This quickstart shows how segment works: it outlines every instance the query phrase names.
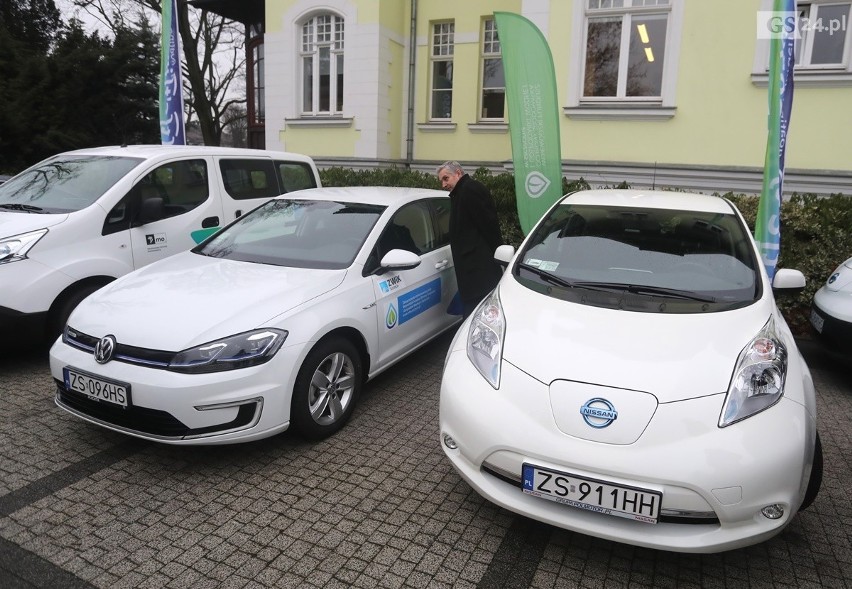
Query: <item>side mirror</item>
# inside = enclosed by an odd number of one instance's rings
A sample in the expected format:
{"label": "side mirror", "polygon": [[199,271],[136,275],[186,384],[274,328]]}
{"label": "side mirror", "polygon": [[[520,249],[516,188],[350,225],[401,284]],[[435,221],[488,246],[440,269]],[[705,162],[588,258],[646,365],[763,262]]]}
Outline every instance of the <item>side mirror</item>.
{"label": "side mirror", "polygon": [[505,269],[511,261],[515,254],[515,250],[513,246],[509,245],[502,245],[496,248],[494,255],[495,260]]}
{"label": "side mirror", "polygon": [[791,294],[799,294],[804,288],[806,283],[806,279],[801,271],[793,269],[778,269],[775,274],[772,284],[773,293],[786,295]]}
{"label": "side mirror", "polygon": [[379,275],[389,270],[402,271],[412,269],[420,265],[421,261],[420,257],[412,252],[400,249],[393,249],[384,255],[380,262]]}
{"label": "side mirror", "polygon": [[135,226],[143,225],[164,218],[164,199],[161,197],[149,197],[141,202],[140,212],[136,220],[133,224]]}

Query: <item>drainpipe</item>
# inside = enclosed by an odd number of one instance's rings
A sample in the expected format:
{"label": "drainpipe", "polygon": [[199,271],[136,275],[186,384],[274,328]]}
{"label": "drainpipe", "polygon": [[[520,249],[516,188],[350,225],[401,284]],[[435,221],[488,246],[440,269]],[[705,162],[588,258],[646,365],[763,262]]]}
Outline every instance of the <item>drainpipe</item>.
{"label": "drainpipe", "polygon": [[411,170],[411,165],[413,161],[414,137],[413,139],[414,127],[415,83],[416,36],[417,12],[417,0],[411,0],[410,44],[409,67],[408,94],[407,128],[406,149],[406,168]]}

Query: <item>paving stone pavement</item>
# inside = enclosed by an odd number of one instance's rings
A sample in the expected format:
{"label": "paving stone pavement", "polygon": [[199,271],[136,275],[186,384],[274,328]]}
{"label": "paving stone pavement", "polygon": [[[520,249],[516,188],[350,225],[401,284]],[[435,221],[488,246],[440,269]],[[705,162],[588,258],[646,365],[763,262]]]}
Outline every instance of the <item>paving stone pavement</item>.
{"label": "paving stone pavement", "polygon": [[820,428],[825,454],[825,479],[819,499],[775,539],[750,548],[713,555],[689,555],[648,550],[585,537],[520,517],[484,501],[454,473],[438,444],[438,394],[441,369],[450,338],[445,335],[369,384],[350,424],[331,439],[312,444],[287,434],[245,445],[201,448],[175,447],[141,441],[92,426],[58,409],[53,402],[53,388],[44,351],[0,357],[0,588],[67,587],[118,589],[123,588],[362,587],[599,588],[622,587],[823,587],[852,588],[852,451],[852,379],[847,365],[823,359],[815,342],[799,342],[810,362],[818,393]]}

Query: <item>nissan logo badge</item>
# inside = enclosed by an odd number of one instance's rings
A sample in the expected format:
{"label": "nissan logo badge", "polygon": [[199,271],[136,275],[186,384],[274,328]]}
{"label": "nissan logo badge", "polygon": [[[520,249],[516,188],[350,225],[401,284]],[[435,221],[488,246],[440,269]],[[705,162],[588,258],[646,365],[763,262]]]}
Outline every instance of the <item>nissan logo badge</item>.
{"label": "nissan logo badge", "polygon": [[613,405],[608,400],[601,398],[594,398],[589,400],[581,407],[580,412],[586,424],[593,428],[600,429],[608,426],[617,419],[618,414]]}
{"label": "nissan logo badge", "polygon": [[100,339],[95,346],[94,357],[99,364],[104,364],[110,361],[113,357],[116,347],[116,338],[112,335],[107,335]]}

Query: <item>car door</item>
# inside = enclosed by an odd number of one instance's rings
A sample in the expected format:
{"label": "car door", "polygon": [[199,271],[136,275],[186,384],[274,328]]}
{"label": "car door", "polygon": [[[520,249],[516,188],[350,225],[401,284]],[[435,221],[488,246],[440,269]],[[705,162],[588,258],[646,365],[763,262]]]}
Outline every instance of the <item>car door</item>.
{"label": "car door", "polygon": [[[204,158],[187,158],[160,164],[140,177],[130,191],[108,215],[108,224],[113,226],[126,215],[130,220],[129,234],[134,268],[139,268],[155,261],[192,248],[222,223],[222,207],[210,190],[209,175],[209,161]],[[145,201],[162,199],[162,208],[160,214],[150,220],[144,219]]]}
{"label": "car door", "polygon": [[388,272],[372,276],[378,311],[379,349],[378,365],[393,361],[453,323],[457,318],[446,313],[448,306],[456,290],[456,286],[448,244],[443,246],[441,232],[436,230],[429,198],[403,206],[394,214],[379,238],[371,259],[378,260],[391,249],[404,249],[420,255],[421,262],[417,267],[409,270]]}

